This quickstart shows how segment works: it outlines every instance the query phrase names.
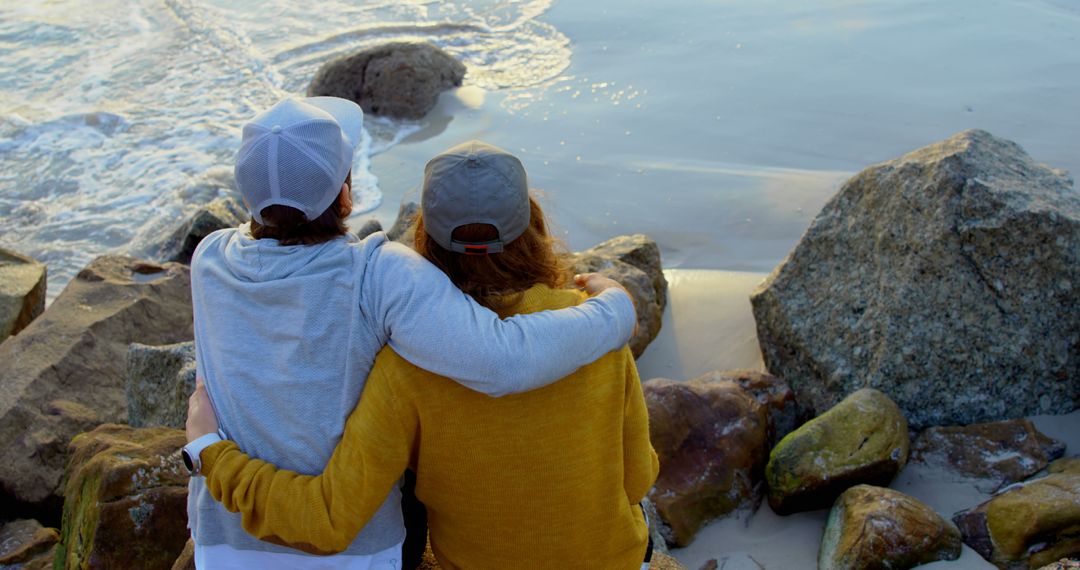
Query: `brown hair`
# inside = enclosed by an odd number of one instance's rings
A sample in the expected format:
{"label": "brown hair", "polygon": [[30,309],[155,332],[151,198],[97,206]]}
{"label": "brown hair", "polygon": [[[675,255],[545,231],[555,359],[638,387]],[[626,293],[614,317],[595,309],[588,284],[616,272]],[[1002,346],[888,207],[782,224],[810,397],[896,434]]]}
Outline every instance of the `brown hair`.
{"label": "brown hair", "polygon": [[[537,202],[530,197],[530,224],[523,234],[511,242],[499,253],[472,255],[447,251],[425,232],[422,213],[417,215],[415,234],[415,249],[422,255],[448,275],[453,283],[483,306],[496,310],[514,304],[515,299],[503,299],[504,296],[522,292],[537,284],[543,284],[553,288],[561,288],[569,279],[569,264],[560,243],[549,235],[543,213]],[[499,238],[495,228],[488,224],[468,224],[454,229],[453,239],[470,242],[483,242]]]}
{"label": "brown hair", "polygon": [[[252,218],[250,222],[252,236],[256,239],[277,239],[281,245],[316,245],[346,234],[348,229],[344,221],[352,210],[343,205],[340,195],[319,217],[309,221],[303,212],[295,208],[282,205],[272,205],[265,208],[259,214],[268,225],[260,224]],[[346,177],[345,184],[352,185],[351,172]]]}

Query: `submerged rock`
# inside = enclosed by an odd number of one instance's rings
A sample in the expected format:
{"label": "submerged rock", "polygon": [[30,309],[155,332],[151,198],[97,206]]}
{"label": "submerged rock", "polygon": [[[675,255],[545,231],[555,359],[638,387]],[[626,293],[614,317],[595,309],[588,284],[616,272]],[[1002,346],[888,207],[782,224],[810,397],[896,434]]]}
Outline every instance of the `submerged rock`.
{"label": "submerged rock", "polygon": [[393,42],[363,50],[355,54],[342,57],[326,63],[318,70],[307,91],[307,96],[333,96],[352,100],[361,106],[366,113],[409,119],[421,119],[435,106],[439,93],[461,85],[466,71],[465,66],[441,49],[429,43]]}
{"label": "submerged rock", "polygon": [[857,485],[846,490],[837,500],[830,512],[819,552],[818,568],[822,570],[873,570],[881,568],[905,569],[939,560],[956,560],[961,554],[961,535],[953,523],[944,519],[928,506],[914,498],[890,489],[865,485]]}
{"label": "submerged rock", "polygon": [[667,283],[662,271],[659,248],[655,242],[644,234],[617,236],[585,251],[575,254],[573,261],[573,270],[577,273],[596,272],[619,282],[629,291],[635,302],[639,325],[629,343],[635,357],[639,357],[660,332],[663,312],[667,299]]}
{"label": "submerged rock", "polygon": [[237,227],[248,220],[249,215],[240,201],[232,197],[221,197],[198,209],[195,213],[176,229],[173,234],[156,248],[156,258],[190,265],[193,252],[204,237],[217,230]]}
{"label": "submerged rock", "polygon": [[31,258],[0,247],[0,342],[10,336],[19,332],[44,311],[46,298],[47,269],[45,265]]}
{"label": "submerged rock", "polygon": [[909,451],[909,439],[906,421],[897,406],[884,393],[871,389],[863,389],[856,392],[820,416],[808,422],[781,440],[771,452],[765,473],[769,504],[780,515],[829,507],[841,493],[850,487],[859,484],[886,486],[905,465]]}
{"label": "submerged rock", "polygon": [[794,250],[751,296],[760,344],[768,369],[793,385],[800,403],[823,411],[857,388],[872,386],[892,396],[916,430],[935,425],[960,425],[1048,413],[1067,413],[1080,406],[1080,197],[1066,173],[1037,164],[1018,145],[981,131],[968,131],[863,171],[848,181],[818,215]]}
{"label": "submerged rock", "polygon": [[1021,419],[962,426],[929,428],[920,434],[912,447],[912,460],[931,465],[940,465],[966,477],[986,480],[985,484],[977,485],[983,492],[991,492],[1003,485],[1021,481],[1046,468],[1049,463],[1065,454],[1065,445],[1040,433],[1028,419]]}
{"label": "submerged rock", "polygon": [[124,360],[131,342],[166,344],[193,339],[189,268],[179,264],[153,265],[130,257],[106,256],[96,259],[84,268],[42,315],[18,335],[0,345],[0,442],[0,490],[14,501],[34,504],[51,503],[59,505],[60,485],[69,442],[77,434],[104,422],[127,421]]}
{"label": "submerged rock", "polygon": [[71,442],[70,457],[66,475],[64,508],[58,560],[64,568],[138,568],[146,570],[171,568],[189,537],[186,508],[188,475],[178,451],[186,442],[184,431],[165,428],[133,428],[121,425],[107,424],[77,437]]}
{"label": "submerged rock", "polygon": [[1063,558],[1080,556],[1080,468],[1067,464],[1056,468],[1051,464],[1051,475],[1011,486],[975,508],[957,514],[952,519],[960,529],[964,542],[988,561],[1003,569],[1013,570],[1041,567]]}
{"label": "submerged rock", "polygon": [[753,510],[760,502],[760,486],[768,449],[769,410],[734,381],[704,377],[683,382],[665,379],[653,379],[642,384],[649,415],[650,439],[659,458],[660,472],[649,497],[666,525],[666,541],[675,546],[686,546],[705,522],[741,509]]}
{"label": "submerged rock", "polygon": [[128,406],[128,424],[134,427],[163,426],[184,429],[187,415],[188,398],[194,390],[196,381],[195,350],[193,341],[162,346],[150,346],[132,342],[129,348],[126,361],[127,375],[126,393]]}

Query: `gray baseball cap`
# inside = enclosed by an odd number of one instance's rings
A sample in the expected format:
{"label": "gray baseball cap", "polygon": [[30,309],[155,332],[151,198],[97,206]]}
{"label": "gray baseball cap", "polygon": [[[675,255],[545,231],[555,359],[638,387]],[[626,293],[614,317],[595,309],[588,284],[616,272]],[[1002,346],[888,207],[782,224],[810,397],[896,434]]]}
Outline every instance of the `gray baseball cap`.
{"label": "gray baseball cap", "polygon": [[[426,232],[444,249],[461,253],[475,254],[496,253],[503,251],[504,246],[522,235],[530,224],[530,208],[526,172],[519,159],[506,151],[480,141],[473,140],[456,146],[434,157],[426,165],[422,192],[421,207]],[[498,233],[498,239],[480,243],[452,240],[452,233],[458,227],[473,223],[493,225]]]}
{"label": "gray baseball cap", "polygon": [[317,218],[336,200],[351,168],[355,151],[361,142],[363,117],[362,109],[353,101],[332,97],[313,97],[302,99],[285,99],[255,117],[243,126],[242,141],[234,169],[237,185],[254,220],[265,225],[260,212],[269,205],[282,205],[296,208],[303,212],[309,221]]}

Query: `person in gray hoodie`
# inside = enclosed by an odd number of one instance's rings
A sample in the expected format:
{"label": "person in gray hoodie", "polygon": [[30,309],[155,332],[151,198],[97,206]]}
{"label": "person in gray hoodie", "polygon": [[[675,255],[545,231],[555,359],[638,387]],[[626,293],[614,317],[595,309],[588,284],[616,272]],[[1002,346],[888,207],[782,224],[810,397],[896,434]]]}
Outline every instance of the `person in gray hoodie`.
{"label": "person in gray hoodie", "polygon": [[[578,283],[596,296],[575,307],[502,319],[461,292],[443,273],[407,247],[389,241],[381,231],[359,241],[348,233],[344,221],[351,211],[351,164],[362,133],[362,110],[350,101],[329,97],[283,100],[245,125],[235,168],[237,186],[253,219],[239,228],[217,231],[201,241],[192,259],[192,291],[198,376],[203,378],[223,432],[253,456],[301,473],[316,474],[323,470],[361,393],[376,354],[386,344],[417,366],[451,378],[472,389],[495,397],[543,387],[627,343],[637,319],[631,299],[614,281],[594,275],[580,276]],[[221,437],[212,433],[184,446],[184,457],[192,471],[188,510],[198,568],[400,568],[404,530],[397,487],[345,552],[329,559],[255,540],[242,530],[239,517],[212,499],[198,473],[198,452]]]}

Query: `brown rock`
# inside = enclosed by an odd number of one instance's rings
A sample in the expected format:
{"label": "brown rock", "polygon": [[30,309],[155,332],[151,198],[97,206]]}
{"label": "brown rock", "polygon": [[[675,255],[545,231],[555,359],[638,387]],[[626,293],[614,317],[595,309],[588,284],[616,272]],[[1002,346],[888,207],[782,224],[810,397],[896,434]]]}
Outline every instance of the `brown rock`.
{"label": "brown rock", "polygon": [[189,538],[180,554],[177,558],[172,567],[171,570],[197,570],[194,561],[194,544],[193,540]]}
{"label": "brown rock", "polygon": [[64,510],[58,559],[68,568],[139,568],[147,570],[171,568],[188,540],[186,505],[188,475],[179,456],[179,450],[186,442],[185,432],[168,428],[135,428],[114,424],[105,424],[90,432],[79,435],[70,444],[70,460],[66,474]]}
{"label": "brown rock", "polygon": [[1065,450],[1064,444],[1048,437],[1037,431],[1034,425],[1027,419],[1021,419],[962,426],[929,428],[920,434],[912,448],[912,460],[928,464],[943,466],[963,476],[987,480],[990,485],[979,488],[989,493],[1004,484],[1009,484],[1026,479],[1047,467],[1049,462],[1061,456]]}
{"label": "brown rock", "polygon": [[59,536],[56,529],[45,528],[35,520],[17,520],[3,524],[0,528],[0,567],[5,567],[9,565],[24,564],[44,553],[49,552],[58,541]]}
{"label": "brown rock", "polygon": [[939,560],[956,560],[961,554],[961,541],[960,532],[953,523],[945,520],[928,506],[910,496],[890,489],[865,485],[850,488],[839,497],[830,513],[819,552],[818,568],[832,570],[871,570],[881,568],[905,569]]}
{"label": "brown rock", "polygon": [[957,514],[953,519],[963,535],[964,542],[987,560],[1002,569],[1018,569],[1037,568],[1054,562],[1064,557],[1080,557],[1080,473],[1063,471],[1066,464],[1048,476],[1009,487],[977,507]]}
{"label": "brown rock", "polygon": [[784,515],[799,511],[827,508],[846,489],[858,484],[887,485],[906,463],[910,446],[906,420],[895,403],[879,391],[867,388],[856,392],[820,416],[806,423],[782,439],[771,451],[765,476],[768,487],[769,504],[776,513]]}
{"label": "brown rock", "polygon": [[129,344],[134,341],[163,344],[193,339],[189,270],[180,264],[151,265],[129,257],[106,256],[96,259],[76,277],[46,311],[24,331],[0,345],[0,442],[0,487],[3,493],[18,502],[37,504],[52,503],[59,507],[60,486],[68,445],[73,436],[106,421],[125,421],[127,417],[124,363]]}
{"label": "brown rock", "polygon": [[666,541],[677,546],[686,546],[704,523],[742,508],[754,509],[760,500],[759,490],[767,453],[769,419],[767,408],[735,382],[700,378],[684,382],[662,379],[649,380],[642,385],[650,418],[650,438],[660,460],[660,473],[649,497],[671,532]]}
{"label": "brown rock", "polygon": [[763,372],[747,369],[724,371],[713,371],[700,376],[699,380],[711,382],[732,382],[740,386],[766,408],[769,426],[768,439],[770,448],[789,433],[795,430],[801,423],[797,414],[798,410],[793,391],[787,383],[776,377]]}
{"label": "brown rock", "polygon": [[0,247],[0,342],[24,329],[34,319],[45,310],[47,270],[45,265],[31,258]]}
{"label": "brown rock", "polygon": [[464,65],[436,46],[426,43],[394,42],[363,50],[355,54],[336,59],[324,65],[318,70],[307,91],[308,96],[333,96],[352,100],[361,106],[366,113],[409,119],[419,119],[425,116],[435,104],[440,93],[451,88],[460,86],[466,70]]}
{"label": "brown rock", "polygon": [[638,319],[638,327],[629,343],[634,356],[639,357],[660,331],[667,294],[667,283],[662,271],[659,249],[655,242],[643,234],[618,236],[585,251],[575,254],[572,267],[576,273],[597,272],[619,282],[629,291],[635,303]]}

